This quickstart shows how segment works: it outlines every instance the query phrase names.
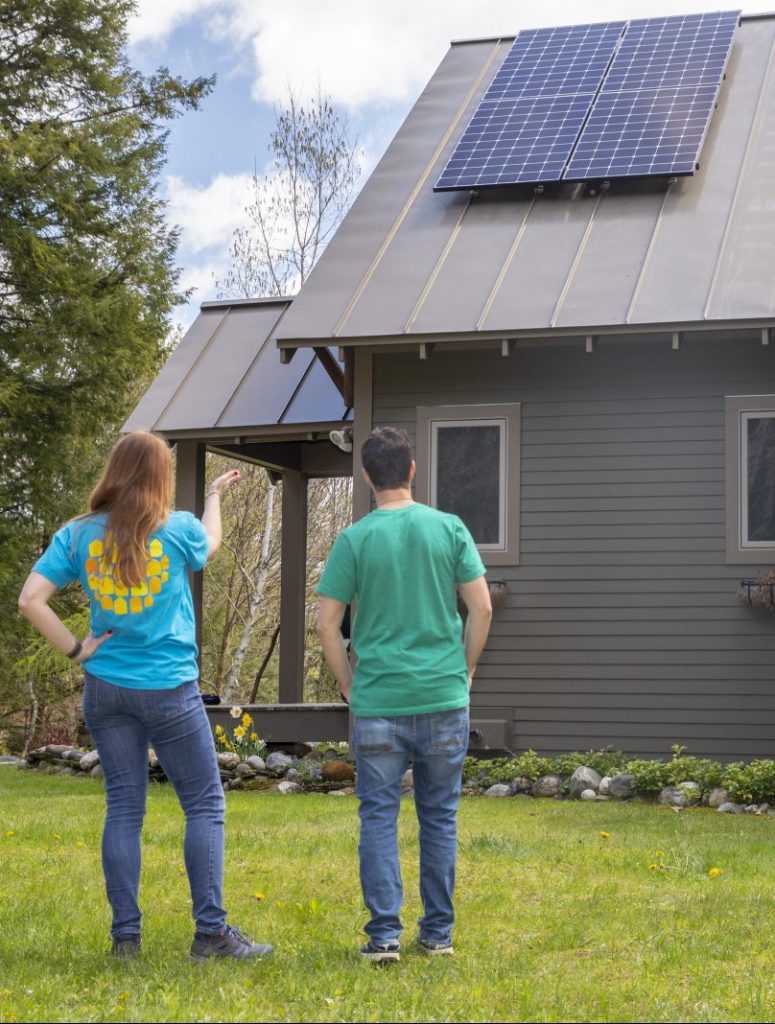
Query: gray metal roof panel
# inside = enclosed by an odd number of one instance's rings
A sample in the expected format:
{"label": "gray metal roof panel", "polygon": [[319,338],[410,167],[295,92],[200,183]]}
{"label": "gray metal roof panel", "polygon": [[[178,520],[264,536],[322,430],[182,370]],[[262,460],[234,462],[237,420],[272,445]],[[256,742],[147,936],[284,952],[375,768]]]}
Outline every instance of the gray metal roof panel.
{"label": "gray metal roof panel", "polygon": [[534,201],[513,189],[468,201],[467,194],[433,194],[432,185],[458,136],[509,49],[509,41],[452,46],[276,332],[281,343],[356,339],[486,331],[550,330],[554,327],[738,320],[775,315],[775,289],[771,267],[775,228],[775,18],[744,18],[736,37],[718,108],[714,113],[698,173],[671,186],[667,193],[630,187],[613,189],[601,199],[585,194],[584,188],[567,185]]}
{"label": "gray metal roof panel", "polygon": [[173,401],[181,386],[224,319],[225,309],[202,311],[171,354],[157,376],[123,426],[121,431],[128,432],[140,429],[153,430],[167,408]]}
{"label": "gray metal roof panel", "polygon": [[282,364],[272,334],[291,300],[287,300],[205,305],[123,427],[124,432],[136,429],[153,429],[170,436],[191,432],[278,426],[291,423],[300,425],[342,421],[344,408],[342,397],[312,352],[299,353],[289,364]]}

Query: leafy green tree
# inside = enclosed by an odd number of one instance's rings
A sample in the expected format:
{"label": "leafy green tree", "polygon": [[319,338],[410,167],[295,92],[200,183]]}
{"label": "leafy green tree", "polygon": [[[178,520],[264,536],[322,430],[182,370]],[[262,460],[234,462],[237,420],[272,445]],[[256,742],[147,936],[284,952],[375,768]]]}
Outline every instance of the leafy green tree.
{"label": "leafy green tree", "polygon": [[171,311],[183,298],[176,294],[177,274],[173,261],[178,232],[167,224],[156,181],[165,158],[168,120],[198,105],[213,87],[212,77],[186,82],[162,68],[146,77],[130,66],[126,56],[126,22],[134,7],[132,0],[0,0],[0,552],[0,696],[10,683],[6,671],[25,635],[15,616],[15,595],[32,561],[56,525],[79,510],[118,427],[163,358]]}

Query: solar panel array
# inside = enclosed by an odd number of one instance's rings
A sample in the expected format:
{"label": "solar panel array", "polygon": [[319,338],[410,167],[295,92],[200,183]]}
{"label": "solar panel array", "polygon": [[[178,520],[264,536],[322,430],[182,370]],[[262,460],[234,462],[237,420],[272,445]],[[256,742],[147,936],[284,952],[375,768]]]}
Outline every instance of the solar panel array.
{"label": "solar panel array", "polygon": [[740,12],[731,11],[526,31],[519,34],[435,185],[436,191],[628,176],[689,174],[694,172],[725,70]]}
{"label": "solar panel array", "polygon": [[524,182],[556,180],[562,173],[611,60],[626,23],[620,22],[525,31],[520,33],[481,102],[436,185],[436,190],[467,188]]}

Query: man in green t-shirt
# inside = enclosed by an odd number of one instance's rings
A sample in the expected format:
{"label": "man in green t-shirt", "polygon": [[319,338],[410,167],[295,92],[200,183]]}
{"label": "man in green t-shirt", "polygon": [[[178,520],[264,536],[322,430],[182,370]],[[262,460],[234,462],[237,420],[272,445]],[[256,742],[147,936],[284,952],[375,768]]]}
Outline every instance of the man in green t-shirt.
{"label": "man in green t-shirt", "polygon": [[[428,954],[452,953],[453,896],[457,841],[457,815],[462,769],[469,738],[469,689],[489,629],[491,607],[484,567],[470,533],[459,518],[414,501],[410,490],[415,471],[409,436],[403,430],[385,426],[371,432],[362,446],[363,475],[374,495],[377,508],[337,536],[317,589],[321,597],[317,627],[325,657],[354,716],[353,730],[361,827],[359,845],[360,871],[364,900],[372,917],[365,929],[369,939],[360,954],[374,961],[399,960],[400,910],[403,895],[397,841],[397,824],[402,779],[411,757],[420,843],[420,891],[425,914],[419,919],[419,944]],[[346,607],[353,603],[352,645],[355,661],[354,679],[340,631]],[[468,610],[465,638],[457,608],[457,590]]]}

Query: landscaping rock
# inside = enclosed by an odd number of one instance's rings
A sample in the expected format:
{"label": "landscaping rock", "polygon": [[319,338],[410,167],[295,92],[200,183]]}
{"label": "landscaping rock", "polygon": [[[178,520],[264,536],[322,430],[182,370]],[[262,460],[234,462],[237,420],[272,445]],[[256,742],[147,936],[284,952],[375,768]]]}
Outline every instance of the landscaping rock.
{"label": "landscaping rock", "polygon": [[402,786],[412,787],[414,786],[413,777],[413,769],[408,769],[404,774],[401,781]]}
{"label": "landscaping rock", "polygon": [[330,790],[327,795],[331,796],[340,797],[345,796],[348,794],[342,789],[335,790]]}
{"label": "landscaping rock", "polygon": [[484,796],[489,797],[507,797],[511,795],[511,787],[507,784],[494,784],[484,791]]}
{"label": "landscaping rock", "polygon": [[154,770],[161,768],[160,762],[154,750],[151,748],[149,751],[149,769]]}
{"label": "landscaping rock", "polygon": [[332,748],[327,748],[321,752],[323,759],[328,760],[337,760],[341,759],[341,755],[336,749]]}
{"label": "landscaping rock", "polygon": [[298,769],[294,767],[290,767],[286,772],[284,776],[286,780],[291,781],[295,781],[300,783],[303,781],[304,777]]}
{"label": "landscaping rock", "polygon": [[240,762],[235,769],[237,775],[242,779],[250,778],[256,775],[256,770],[253,766],[246,762]]}
{"label": "landscaping rock", "polygon": [[267,756],[266,761],[266,769],[276,775],[284,775],[288,768],[293,765],[294,759],[290,756],[280,751],[274,751]]}
{"label": "landscaping rock", "polygon": [[755,803],[750,805],[745,805],[743,808],[743,812],[749,814],[754,814],[758,813],[758,807]]}
{"label": "landscaping rock", "polygon": [[532,794],[536,797],[557,797],[560,792],[563,780],[559,775],[550,774],[541,777],[536,780],[532,787]]}
{"label": "landscaping rock", "polygon": [[611,777],[608,786],[608,795],[615,800],[624,800],[629,799],[635,795],[635,778],[632,774],[621,773]]}
{"label": "landscaping rock", "polygon": [[65,752],[73,750],[70,745],[54,744],[50,744],[41,749],[46,757],[61,757]]}
{"label": "landscaping rock", "polygon": [[20,759],[16,757],[8,755],[0,755],[0,765],[6,764],[10,765],[14,765],[18,764]]}
{"label": "landscaping rock", "polygon": [[708,807],[718,807],[729,800],[727,788],[716,787],[712,790],[708,798]]}
{"label": "landscaping rock", "polygon": [[611,780],[611,776],[605,776],[601,778],[598,790],[598,795],[609,796],[609,788]]}
{"label": "landscaping rock", "polygon": [[601,794],[599,793],[595,795],[595,800],[598,802],[604,802],[609,801],[613,798],[606,794]]}
{"label": "landscaping rock", "polygon": [[91,769],[96,765],[100,763],[100,757],[97,751],[93,750],[83,755],[80,761],[80,767],[82,771],[91,772]]}
{"label": "landscaping rock", "polygon": [[601,781],[601,777],[599,773],[593,769],[583,766],[579,766],[573,773],[570,780],[569,797],[578,799],[585,790],[591,790],[595,793],[597,792]]}
{"label": "landscaping rock", "polygon": [[678,784],[678,787],[685,795],[687,802],[684,806],[691,806],[699,803],[701,798],[701,789],[698,783],[691,781],[683,781]]}
{"label": "landscaping rock", "polygon": [[728,801],[719,805],[717,809],[719,813],[741,813],[743,810],[743,805]]}
{"label": "landscaping rock", "polygon": [[597,794],[594,789],[583,789],[579,795],[580,800],[585,801],[593,801],[597,799]]}
{"label": "landscaping rock", "polygon": [[254,769],[255,772],[260,773],[266,771],[266,764],[263,758],[258,755],[251,755],[247,760],[247,764]]}
{"label": "landscaping rock", "polygon": [[314,747],[309,753],[305,754],[303,760],[308,761],[317,762],[325,760],[324,752]]}
{"label": "landscaping rock", "polygon": [[355,778],[355,772],[352,765],[342,760],[328,760],[323,763],[322,770],[322,775],[323,779],[329,782],[352,782]]}
{"label": "landscaping rock", "polygon": [[240,759],[239,755],[233,752],[228,751],[217,754],[219,767],[228,770],[234,771],[240,763]]}
{"label": "landscaping rock", "polygon": [[271,779],[256,776],[252,778],[241,779],[241,789],[252,791],[259,791],[273,789],[275,784]]}
{"label": "landscaping rock", "polygon": [[77,749],[71,748],[62,752],[61,758],[66,761],[80,764],[81,759],[84,757],[84,753]]}
{"label": "landscaping rock", "polygon": [[292,781],[282,780],[276,787],[276,791],[283,794],[294,794],[302,792],[302,787],[297,783]]}
{"label": "landscaping rock", "polygon": [[528,777],[519,777],[513,781],[518,793],[528,794],[532,793],[533,783]]}
{"label": "landscaping rock", "polygon": [[699,801],[700,795],[699,786],[695,783],[686,782],[675,786],[666,786],[660,792],[657,799],[657,803],[664,806],[675,806],[681,808],[691,806]]}

